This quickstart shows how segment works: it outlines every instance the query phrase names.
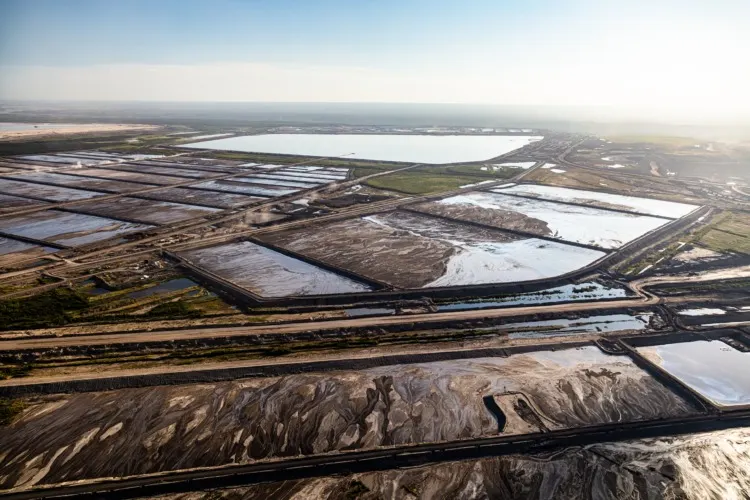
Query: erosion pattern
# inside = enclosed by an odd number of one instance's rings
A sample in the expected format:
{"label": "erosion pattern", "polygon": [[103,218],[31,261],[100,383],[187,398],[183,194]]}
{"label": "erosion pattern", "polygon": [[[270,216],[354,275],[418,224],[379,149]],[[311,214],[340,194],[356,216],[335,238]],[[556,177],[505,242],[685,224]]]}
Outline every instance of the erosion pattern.
{"label": "erosion pattern", "polygon": [[433,202],[428,202],[415,205],[414,209],[430,214],[438,215],[454,219],[479,223],[494,227],[522,231],[532,234],[544,236],[548,236],[552,234],[547,222],[510,210],[487,209],[476,205],[467,204],[445,204]]}
{"label": "erosion pattern", "polygon": [[[690,412],[689,407],[626,359],[603,355],[596,347],[547,353],[384,367],[356,372],[336,372],[198,385],[156,387],[48,397],[33,400],[17,422],[0,430],[0,487],[7,488],[90,478],[126,475],[250,461],[265,458],[496,435],[498,424],[483,404],[482,397],[498,395],[506,408],[517,408],[512,420],[527,422],[524,431],[540,427],[555,428],[669,416]],[[526,403],[507,404],[507,394],[518,393]]]}
{"label": "erosion pattern", "polygon": [[351,499],[372,500],[385,498],[397,500],[418,498],[422,499],[577,500],[623,499],[642,500],[717,500],[746,498],[750,487],[750,475],[746,466],[750,457],[750,429],[745,428],[668,439],[631,441],[623,443],[598,445],[583,449],[570,449],[554,454],[501,457],[443,464],[425,467],[369,473],[343,477],[331,477],[274,483],[216,491],[164,496],[160,500],[196,500],[205,498],[242,500],[327,498],[333,500]]}
{"label": "erosion pattern", "polygon": [[456,242],[503,242],[514,241],[519,238],[498,231],[469,228],[464,225],[400,211],[360,219],[354,219],[335,223],[320,227],[284,233],[273,233],[263,237],[269,242],[371,278],[405,288],[418,288],[432,282],[445,274],[448,260],[461,250]]}
{"label": "erosion pattern", "polygon": [[311,295],[318,294],[362,292],[370,289],[366,285],[249,242],[248,241],[189,251],[183,255],[196,264],[224,277],[239,285],[244,286],[263,296]]}

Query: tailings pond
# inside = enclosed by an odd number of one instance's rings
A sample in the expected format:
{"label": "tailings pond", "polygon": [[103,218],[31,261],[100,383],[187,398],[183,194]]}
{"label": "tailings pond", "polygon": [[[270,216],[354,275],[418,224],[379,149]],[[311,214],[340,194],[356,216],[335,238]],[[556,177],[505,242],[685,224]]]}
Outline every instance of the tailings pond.
{"label": "tailings pond", "polygon": [[87,215],[49,210],[16,217],[0,219],[0,231],[13,235],[42,240],[46,240],[68,246],[78,246],[102,240],[123,234],[146,229],[154,226],[117,221],[105,218]]}
{"label": "tailings pond", "polygon": [[556,276],[582,267],[604,256],[604,252],[533,238],[525,238],[489,228],[481,228],[405,211],[396,211],[363,218],[353,219],[295,231],[272,233],[262,237],[274,244],[370,278],[405,288],[433,287],[522,281]]}
{"label": "tailings pond", "polygon": [[105,193],[62,187],[29,183],[8,179],[0,179],[0,192],[11,195],[56,202],[63,202],[81,200],[105,195]]}
{"label": "tailings pond", "polygon": [[[667,219],[623,213],[584,206],[578,206],[493,193],[482,193],[478,192],[444,199],[435,204],[444,206],[445,215],[463,219],[475,211],[499,211],[501,216],[519,214],[525,217],[524,224],[509,228],[571,242],[596,246],[606,249],[613,249],[669,222]],[[462,214],[463,207],[469,207],[470,213]],[[505,227],[500,219],[494,226]]]}
{"label": "tailings pond", "polygon": [[698,208],[697,206],[675,202],[591,191],[587,191],[553,186],[523,184],[501,189],[493,189],[494,192],[520,195],[552,201],[559,201],[584,205],[600,208],[622,210],[660,217],[679,218],[684,216]]}
{"label": "tailings pond", "polygon": [[728,407],[743,405],[750,405],[750,353],[743,353],[720,341],[695,341],[689,342],[637,348],[640,353],[698,392],[718,405]]}
{"label": "tailings pond", "polygon": [[12,425],[1,428],[0,489],[98,477],[112,477],[232,463],[248,463],[259,459],[498,435],[498,424],[483,399],[492,398],[508,419],[503,434],[515,434],[590,425],[679,416],[693,413],[689,405],[632,363],[628,357],[606,355],[594,347],[513,355],[507,358],[486,358],[388,366],[356,370],[356,359],[351,370],[244,379],[228,382],[163,386],[77,394],[60,394],[30,399],[22,413]]}
{"label": "tailings pond", "polygon": [[292,155],[331,157],[345,156],[348,158],[415,163],[429,163],[433,164],[467,162],[487,160],[513,151],[543,138],[539,136],[487,136],[453,135],[438,136],[430,135],[387,135],[365,134],[356,135],[340,134],[267,134],[263,135],[241,136],[184,145],[180,147]]}
{"label": "tailings pond", "polygon": [[337,294],[370,291],[369,286],[293,258],[251,242],[241,242],[183,252],[182,256],[194,264],[222,277],[261,296],[268,297],[281,297],[301,295]]}

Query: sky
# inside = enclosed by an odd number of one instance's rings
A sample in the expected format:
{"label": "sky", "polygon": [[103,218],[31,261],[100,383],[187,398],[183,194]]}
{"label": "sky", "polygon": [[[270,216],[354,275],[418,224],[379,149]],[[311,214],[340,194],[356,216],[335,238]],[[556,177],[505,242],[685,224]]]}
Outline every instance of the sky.
{"label": "sky", "polygon": [[712,117],[750,116],[750,58],[750,0],[391,0],[0,0],[0,99],[198,101],[454,103],[611,107],[658,116],[665,113]]}

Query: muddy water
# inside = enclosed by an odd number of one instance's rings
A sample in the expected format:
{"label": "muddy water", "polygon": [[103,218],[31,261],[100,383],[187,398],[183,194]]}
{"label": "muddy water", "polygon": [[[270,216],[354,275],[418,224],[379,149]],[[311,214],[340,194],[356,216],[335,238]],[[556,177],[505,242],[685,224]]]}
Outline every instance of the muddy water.
{"label": "muddy water", "polygon": [[183,188],[167,188],[167,189],[146,193],[138,196],[146,198],[189,204],[193,203],[214,206],[218,208],[231,208],[243,204],[261,200],[262,198],[229,193],[210,192],[202,190]]}
{"label": "muddy water", "polygon": [[0,237],[0,255],[6,255],[14,253],[21,252],[32,254],[52,252],[56,251],[56,249],[27,243],[2,237]]}
{"label": "muddy water", "polygon": [[364,219],[400,231],[407,231],[425,238],[442,240],[456,247],[456,253],[450,257],[444,275],[424,286],[431,287],[521,281],[551,277],[580,268],[604,255],[600,252],[536,239],[522,239],[505,233],[452,223],[429,217],[417,216],[408,213],[394,212],[389,214],[368,217]]}
{"label": "muddy water", "polygon": [[13,217],[0,220],[0,230],[15,235],[42,240],[48,240],[65,245],[76,246],[106,239],[121,234],[147,229],[154,226],[116,221],[100,217],[49,210],[25,215],[21,217]]}
{"label": "muddy water", "polygon": [[616,298],[623,298],[628,296],[627,290],[623,288],[607,286],[596,282],[585,282],[580,284],[566,285],[561,287],[499,298],[487,301],[462,302],[439,305],[437,307],[438,312],[490,308],[527,304],[533,304],[605,299]]}
{"label": "muddy water", "polygon": [[257,184],[263,186],[271,186],[292,187],[304,189],[309,189],[317,186],[317,183],[299,182],[295,182],[292,180],[282,180],[263,178],[258,175],[254,176],[232,178],[234,182],[246,182],[250,184]]}
{"label": "muddy water", "polygon": [[154,166],[132,165],[119,165],[116,167],[118,171],[128,171],[132,172],[159,175],[173,176],[199,179],[214,176],[218,174],[201,170],[196,170],[185,168],[162,167]]}
{"label": "muddy water", "polygon": [[508,358],[492,358],[392,366],[363,370],[300,375],[209,384],[159,387],[44,397],[30,401],[28,408],[12,426],[0,429],[0,487],[8,487],[103,476],[115,476],[256,460],[262,458],[496,435],[498,425],[483,403],[484,396],[513,398],[524,397],[538,416],[509,414],[508,434],[540,427],[561,428],[607,422],[619,422],[689,413],[689,407],[625,358],[605,355],[593,347],[580,349],[519,355]]}
{"label": "muddy water", "polygon": [[177,291],[196,286],[198,286],[198,284],[187,278],[177,278],[179,279],[170,280],[159,284],[155,286],[129,293],[127,296],[134,299],[141,298],[164,293],[168,293]]}
{"label": "muddy water", "polygon": [[67,170],[66,173],[74,175],[98,177],[108,179],[129,181],[160,185],[167,185],[185,182],[185,178],[162,175],[158,175],[143,173],[119,171],[106,169],[100,169],[93,168],[89,169],[79,169]]}
{"label": "muddy water", "polygon": [[[549,232],[542,233],[562,240],[598,246],[607,249],[617,248],[647,232],[666,224],[669,220],[654,217],[634,215],[581,206],[568,205],[541,200],[529,199],[493,193],[472,193],[441,200],[440,204],[451,205],[471,205],[478,206],[486,210],[496,210],[517,212],[533,219],[543,221],[547,224]],[[536,234],[541,234],[532,226],[526,231]]]}
{"label": "muddy water", "polygon": [[105,160],[82,159],[80,158],[51,155],[25,155],[18,158],[27,161],[36,161],[66,164],[75,164],[79,163],[87,165],[95,165]]}
{"label": "muddy water", "polygon": [[501,330],[506,330],[522,328],[526,329],[540,327],[546,328],[542,331],[509,333],[509,338],[515,339],[522,338],[538,338],[551,337],[573,333],[593,333],[646,330],[648,327],[653,314],[630,315],[624,314],[592,316],[574,319],[561,319],[541,321],[502,325]]}
{"label": "muddy water", "polygon": [[536,239],[526,239],[489,228],[485,229],[409,212],[396,211],[384,214],[330,224],[322,230],[315,228],[266,236],[271,242],[372,278],[406,288],[448,286],[519,281],[551,277],[582,267],[603,256],[602,252]]}
{"label": "muddy water", "polygon": [[61,202],[86,199],[104,195],[105,193],[53,186],[28,183],[7,179],[0,179],[0,192],[23,197],[24,196],[50,201]]}
{"label": "muddy water", "polygon": [[515,282],[548,278],[571,272],[587,265],[604,256],[603,252],[531,238],[524,240],[505,243],[490,242],[479,244],[467,244],[463,242],[459,244],[461,251],[449,260],[445,274],[432,282],[428,283],[426,287],[452,286],[472,284]]}
{"label": "muddy water", "polygon": [[602,208],[612,208],[637,212],[648,215],[675,218],[679,218],[693,211],[698,207],[694,205],[666,201],[613,194],[542,185],[527,185],[523,184],[503,189],[492,190],[497,193],[509,193],[535,197],[551,201],[561,201],[577,203]]}
{"label": "muddy water", "polygon": [[241,242],[185,252],[183,255],[193,263],[249,289],[262,296],[274,297],[362,292],[370,290],[369,286],[365,285],[250,242]]}
{"label": "muddy water", "polygon": [[721,406],[750,405],[750,353],[743,353],[720,341],[696,341],[694,342],[680,343],[649,347],[639,347],[638,351],[704,396]]}
{"label": "muddy water", "polygon": [[[382,219],[378,222],[362,219],[351,219],[326,225],[321,228],[306,228],[301,230],[282,233],[273,233],[263,237],[270,242],[303,254],[352,271],[361,275],[405,288],[421,287],[444,274],[447,261],[457,250],[450,242],[428,238],[413,231],[401,230],[387,226]],[[422,226],[434,223],[433,230],[438,231],[437,224],[441,224],[445,233],[462,233],[469,237],[473,236],[462,226],[431,219]],[[410,220],[418,220],[413,215]]]}
{"label": "muddy water", "polygon": [[38,172],[19,175],[14,175],[14,179],[22,181],[28,179],[33,181],[44,182],[61,186],[83,189],[90,189],[95,190],[100,189],[120,193],[142,190],[148,187],[140,184],[123,181],[96,179],[70,175],[64,175],[60,173]]}
{"label": "muddy water", "polygon": [[730,430],[674,437],[600,444],[584,448],[573,448],[548,454],[520,455],[445,463],[421,467],[263,484],[246,487],[157,497],[164,500],[211,498],[215,499],[256,500],[271,498],[278,500],[325,498],[331,500],[349,500],[359,483],[368,489],[355,497],[361,500],[407,500],[418,498],[425,500],[521,499],[526,500],[665,500],[747,500],[750,489],[750,474],[747,465],[750,460],[750,428]]}
{"label": "muddy water", "polygon": [[14,211],[21,208],[35,206],[40,206],[46,203],[45,202],[9,195],[0,194],[0,213],[5,212]]}
{"label": "muddy water", "polygon": [[263,174],[268,177],[282,178],[292,178],[296,180],[311,182],[317,182],[321,183],[330,182],[341,180],[346,178],[346,174],[330,173],[320,173],[316,172],[312,173],[307,173],[285,169],[283,170],[273,171],[273,173],[267,174]]}
{"label": "muddy water", "polygon": [[294,193],[299,189],[274,189],[269,186],[267,187],[256,186],[246,183],[226,181],[208,181],[191,186],[196,189],[204,188],[205,189],[211,189],[233,193],[263,196],[269,197],[282,196]]}
{"label": "muddy water", "polygon": [[221,210],[220,209],[162,201],[156,201],[144,199],[123,197],[111,201],[89,202],[76,206],[77,209],[108,217],[131,219],[151,224],[166,224],[184,220],[203,217]]}

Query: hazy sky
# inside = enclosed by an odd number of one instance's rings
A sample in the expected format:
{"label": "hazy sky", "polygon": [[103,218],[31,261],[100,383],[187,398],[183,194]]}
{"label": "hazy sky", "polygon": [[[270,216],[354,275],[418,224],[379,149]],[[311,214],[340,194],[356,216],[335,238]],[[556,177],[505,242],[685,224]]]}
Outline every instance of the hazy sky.
{"label": "hazy sky", "polygon": [[716,115],[750,115],[750,0],[373,0],[0,0],[0,98],[15,99],[410,102],[570,105],[599,105],[642,110],[657,115],[664,112]]}

